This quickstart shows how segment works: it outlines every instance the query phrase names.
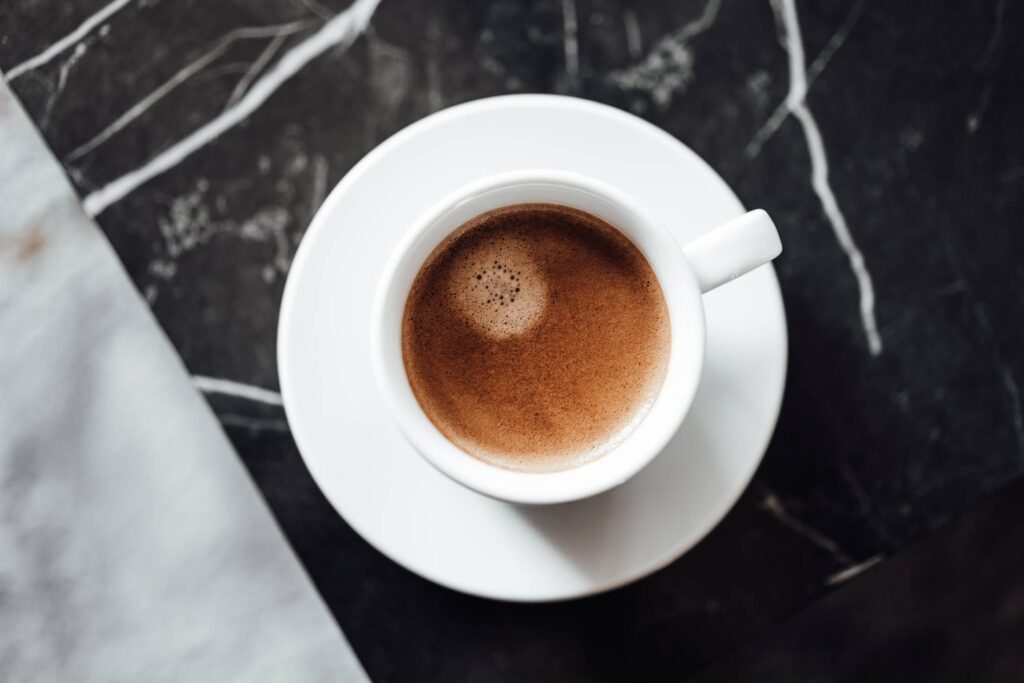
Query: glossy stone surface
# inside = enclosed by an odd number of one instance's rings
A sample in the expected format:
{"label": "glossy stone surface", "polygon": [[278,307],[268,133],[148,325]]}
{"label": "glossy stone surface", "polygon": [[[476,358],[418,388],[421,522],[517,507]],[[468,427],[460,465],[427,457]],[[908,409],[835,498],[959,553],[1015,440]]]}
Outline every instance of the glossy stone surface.
{"label": "glossy stone surface", "polygon": [[790,323],[790,376],[779,428],[753,485],[724,523],[694,551],[650,578],[608,595],[559,606],[501,605],[453,594],[403,571],[376,553],[336,516],[308,477],[274,401],[211,393],[211,402],[290,540],[374,680],[542,677],[676,677],[695,670],[854,574],[859,565],[890,554],[1021,474],[1024,464],[1022,287],[1024,283],[1024,140],[1017,130],[1024,117],[1024,6],[1004,0],[957,4],[766,0],[630,3],[607,0],[452,2],[285,0],[263,3],[139,2],[121,6],[44,64],[28,62],[110,3],[8,2],[0,12],[0,64],[40,127],[193,374],[274,390],[276,316],[285,274],[297,242],[327,190],[372,147],[403,126],[450,104],[507,92],[555,92],[595,99],[639,114],[690,145],[724,176],[747,206],[767,209],[780,228],[786,251],[777,263]]}

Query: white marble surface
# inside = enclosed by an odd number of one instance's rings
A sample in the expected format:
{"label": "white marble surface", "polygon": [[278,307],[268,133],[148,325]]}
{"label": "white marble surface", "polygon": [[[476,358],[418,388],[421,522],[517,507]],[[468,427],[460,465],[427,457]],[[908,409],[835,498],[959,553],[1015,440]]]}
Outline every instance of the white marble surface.
{"label": "white marble surface", "polygon": [[358,661],[297,562],[232,448],[98,228],[87,218],[58,165],[6,86],[0,81],[0,398],[0,680],[7,681],[331,681],[367,680]]}

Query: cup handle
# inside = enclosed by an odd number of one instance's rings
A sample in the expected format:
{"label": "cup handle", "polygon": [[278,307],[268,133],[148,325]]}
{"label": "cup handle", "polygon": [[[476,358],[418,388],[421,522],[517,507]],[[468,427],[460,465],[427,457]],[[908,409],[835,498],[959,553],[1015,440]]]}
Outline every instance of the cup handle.
{"label": "cup handle", "polygon": [[782,247],[779,235],[772,220],[764,210],[756,209],[726,223],[688,244],[682,249],[696,276],[701,292],[706,293],[772,260],[781,253]]}

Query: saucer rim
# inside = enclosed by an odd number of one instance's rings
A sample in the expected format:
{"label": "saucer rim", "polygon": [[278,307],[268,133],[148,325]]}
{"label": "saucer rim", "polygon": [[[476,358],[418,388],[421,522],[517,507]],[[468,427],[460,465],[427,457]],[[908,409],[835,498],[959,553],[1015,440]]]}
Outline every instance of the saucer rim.
{"label": "saucer rim", "polygon": [[568,601],[611,591],[656,573],[691,550],[719,524],[743,495],[761,464],[775,431],[781,411],[789,364],[788,325],[784,301],[776,272],[771,263],[758,268],[766,270],[774,283],[781,314],[781,380],[772,402],[770,427],[764,430],[756,456],[751,457],[748,467],[729,496],[723,496],[708,516],[707,522],[689,533],[681,534],[681,542],[637,569],[610,580],[594,583],[575,591],[527,594],[503,592],[500,588],[485,591],[460,585],[437,573],[434,569],[417,566],[378,544],[372,534],[363,533],[359,524],[346,517],[334,500],[335,494],[320,482],[320,478],[306,453],[310,445],[295,427],[304,421],[288,405],[294,405],[296,388],[289,379],[289,334],[299,278],[292,276],[303,268],[334,208],[351,186],[361,181],[363,175],[383,156],[412,137],[439,125],[492,108],[551,106],[601,115],[618,124],[628,126],[659,138],[689,158],[710,182],[718,185],[742,212],[745,208],[730,186],[708,163],[688,146],[661,128],[635,115],[602,103],[569,96],[545,94],[510,94],[483,98],[462,103],[431,114],[412,123],[398,131],[371,150],[351,168],[333,188],[315,214],[298,247],[283,291],[278,322],[277,345],[278,376],[284,410],[294,440],[304,463],[321,492],[338,515],[365,541],[378,552],[405,569],[436,584],[467,595],[516,603],[530,604]]}

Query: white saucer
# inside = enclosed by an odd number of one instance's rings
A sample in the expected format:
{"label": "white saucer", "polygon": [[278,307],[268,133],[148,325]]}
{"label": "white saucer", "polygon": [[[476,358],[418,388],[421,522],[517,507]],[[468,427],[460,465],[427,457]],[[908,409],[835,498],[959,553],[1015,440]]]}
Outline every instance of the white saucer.
{"label": "white saucer", "polygon": [[512,169],[545,167],[580,172],[616,186],[649,208],[684,243],[744,211],[741,204],[717,174],[685,146],[661,130],[629,114],[588,101],[555,96],[526,95],[498,97],[457,106],[421,120],[381,144],[352,169],[329,196],[304,237],[289,276],[282,305],[278,343],[281,389],[293,434],[310,472],[335,508],[358,533],[392,560],[435,582],[469,594],[516,601],[556,600],[597,593],[642,577],[682,555],[714,527],[739,497],[760,461],[776,423],[785,379],[787,344],[783,302],[774,272],[769,265],[706,296],[708,331],[705,373],[697,398],[679,434],[650,466],[624,485],[596,498],[555,507],[522,508],[492,500],[459,486],[434,469],[409,446],[386,411],[370,370],[367,329],[371,299],[384,261],[404,230],[436,200],[475,178]]}

